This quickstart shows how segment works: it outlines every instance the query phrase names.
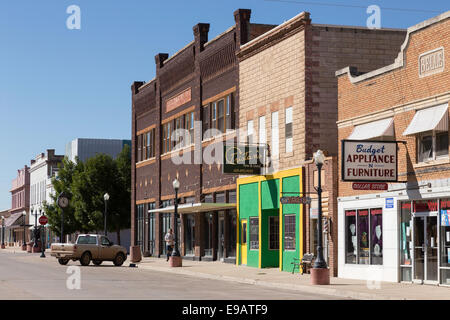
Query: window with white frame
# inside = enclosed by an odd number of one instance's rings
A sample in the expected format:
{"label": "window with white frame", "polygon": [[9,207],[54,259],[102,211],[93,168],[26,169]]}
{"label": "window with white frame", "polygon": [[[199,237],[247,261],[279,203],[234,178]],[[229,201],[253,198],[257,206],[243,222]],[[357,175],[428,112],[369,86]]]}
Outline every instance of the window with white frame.
{"label": "window with white frame", "polygon": [[277,216],[269,216],[269,250],[278,250],[279,248],[279,217]]}
{"label": "window with white frame", "polygon": [[292,107],[288,107],[285,111],[285,144],[286,152],[288,153],[293,151],[293,109]]}
{"label": "window with white frame", "polygon": [[253,120],[249,120],[247,123],[247,143],[251,144],[252,142],[253,144],[253,133],[254,135],[253,126]]}
{"label": "window with white frame", "polygon": [[265,116],[261,116],[260,118],[259,116],[259,143],[262,144],[266,144],[266,133],[265,120]]}
{"label": "window with white frame", "polygon": [[274,159],[278,159],[279,151],[279,136],[278,115],[278,111],[272,113],[271,118],[271,136],[272,140],[271,151],[271,158]]}
{"label": "window with white frame", "polygon": [[429,131],[424,133],[419,134],[417,138],[417,156],[418,162],[422,162],[439,159],[439,158],[448,157],[448,131],[442,132],[433,131]]}
{"label": "window with white frame", "polygon": [[250,250],[255,250],[259,249],[259,218],[257,217],[251,217],[249,218],[250,222]]}

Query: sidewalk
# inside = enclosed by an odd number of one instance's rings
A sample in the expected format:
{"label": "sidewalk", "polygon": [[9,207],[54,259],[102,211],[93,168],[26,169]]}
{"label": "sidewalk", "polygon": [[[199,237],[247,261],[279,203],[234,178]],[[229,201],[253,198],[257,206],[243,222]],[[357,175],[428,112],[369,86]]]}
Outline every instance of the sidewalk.
{"label": "sidewalk", "polygon": [[293,274],[289,272],[282,272],[277,268],[268,268],[260,269],[244,266],[240,266],[219,262],[203,262],[183,260],[183,267],[179,268],[170,268],[168,263],[165,258],[153,258],[145,258],[137,264],[139,269],[151,270],[211,279],[249,284],[280,289],[298,290],[298,291],[329,295],[344,298],[372,300],[450,300],[450,288],[425,285],[383,282],[379,283],[374,283],[358,280],[335,278],[331,278],[329,286],[314,286],[310,285],[310,276],[307,274],[301,275],[297,273]]}

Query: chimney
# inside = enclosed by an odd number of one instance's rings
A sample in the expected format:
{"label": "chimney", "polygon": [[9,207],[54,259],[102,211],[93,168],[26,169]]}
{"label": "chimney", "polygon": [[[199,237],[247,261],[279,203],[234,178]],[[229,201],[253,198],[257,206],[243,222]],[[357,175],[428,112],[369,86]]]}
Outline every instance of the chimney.
{"label": "chimney", "polygon": [[163,67],[163,65],[164,61],[167,60],[169,55],[166,53],[158,53],[155,57],[155,62],[158,70],[159,69]]}
{"label": "chimney", "polygon": [[196,47],[200,48],[199,49],[198,52],[202,52],[204,48],[204,44],[208,42],[208,36],[210,25],[211,24],[205,23],[199,23],[193,27],[194,36],[195,40]]}
{"label": "chimney", "polygon": [[139,89],[144,83],[145,82],[140,81],[137,81],[133,82],[133,83],[131,87],[132,93],[134,95],[138,93]]}
{"label": "chimney", "polygon": [[237,50],[238,50],[240,46],[248,42],[250,37],[250,22],[251,10],[249,9],[239,9],[234,12],[234,17],[236,25],[237,45]]}

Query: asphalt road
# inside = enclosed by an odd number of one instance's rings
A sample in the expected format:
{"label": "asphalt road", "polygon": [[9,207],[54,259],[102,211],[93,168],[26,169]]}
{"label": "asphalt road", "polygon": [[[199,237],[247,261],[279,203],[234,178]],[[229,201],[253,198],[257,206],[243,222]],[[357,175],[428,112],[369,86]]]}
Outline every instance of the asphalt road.
{"label": "asphalt road", "polygon": [[[38,254],[31,254],[2,250],[0,254],[0,300],[30,299],[37,300],[117,299],[124,300],[130,299],[137,300],[182,300],[186,299],[199,300],[297,300],[319,300],[336,299],[336,297],[271,288],[265,288],[252,285],[205,279],[182,275],[175,275],[167,273],[128,267],[129,260],[121,267],[116,267],[110,262],[105,262],[100,266],[91,265],[83,268],[78,262],[71,262],[66,266],[59,265],[56,259],[47,254],[47,259],[40,258]],[[69,289],[67,283],[72,286],[77,283],[73,281],[75,274],[66,272],[70,266],[79,267],[80,277],[80,289]]]}

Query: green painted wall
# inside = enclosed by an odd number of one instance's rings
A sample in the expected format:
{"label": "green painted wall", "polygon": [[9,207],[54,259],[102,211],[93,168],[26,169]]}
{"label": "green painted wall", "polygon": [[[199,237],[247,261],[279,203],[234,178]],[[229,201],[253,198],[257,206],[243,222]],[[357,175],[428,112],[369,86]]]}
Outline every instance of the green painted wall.
{"label": "green painted wall", "polygon": [[[259,250],[250,250],[250,234],[249,236],[250,224],[249,217],[259,217],[258,190],[258,183],[243,184],[239,186],[239,220],[247,219],[247,266],[258,267],[259,263]],[[241,224],[239,221],[239,243],[241,243]],[[241,263],[241,254],[239,254],[240,259],[239,263]]]}
{"label": "green painted wall", "polygon": [[[282,270],[292,272],[293,265],[291,263],[294,261],[293,258],[299,258],[300,250],[300,243],[299,238],[301,235],[299,234],[300,218],[300,204],[286,204],[282,206],[283,219],[279,222],[283,224],[282,225],[283,236],[282,239],[283,243],[279,245],[282,250]],[[284,219],[285,215],[289,215],[294,213],[296,216],[296,229],[295,250],[284,250]],[[293,177],[282,178],[282,184],[283,182],[282,189],[283,193],[288,192],[299,192],[300,188],[300,183],[299,176],[291,176]],[[284,194],[287,196],[297,196],[300,194]],[[297,268],[296,272],[300,271]]]}

